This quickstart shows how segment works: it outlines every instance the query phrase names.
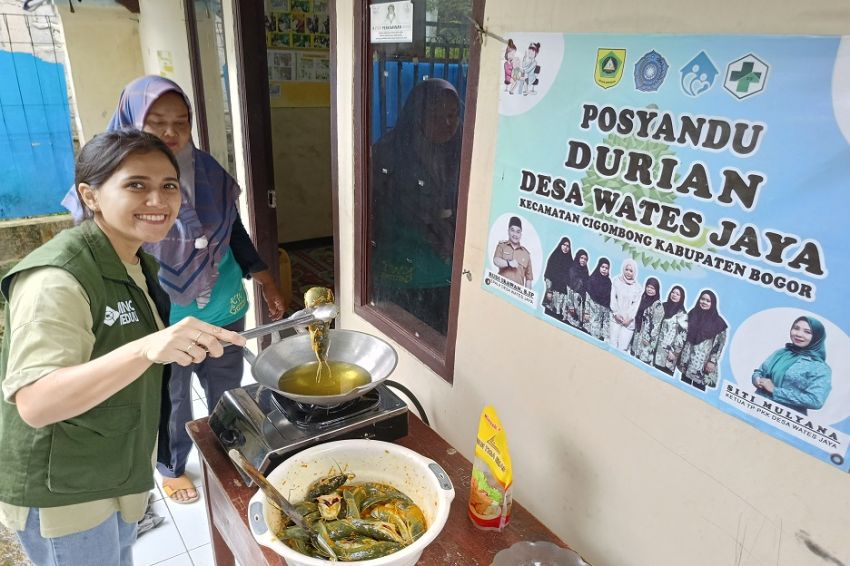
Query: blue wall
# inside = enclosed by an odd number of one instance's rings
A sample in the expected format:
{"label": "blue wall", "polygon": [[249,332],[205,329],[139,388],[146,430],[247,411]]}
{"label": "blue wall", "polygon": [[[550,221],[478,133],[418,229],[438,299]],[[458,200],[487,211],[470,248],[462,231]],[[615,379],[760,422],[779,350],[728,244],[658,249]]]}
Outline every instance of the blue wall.
{"label": "blue wall", "polygon": [[29,53],[16,53],[0,50],[0,148],[0,220],[64,211],[59,202],[73,182],[74,159],[66,83],[62,64],[43,61]]}

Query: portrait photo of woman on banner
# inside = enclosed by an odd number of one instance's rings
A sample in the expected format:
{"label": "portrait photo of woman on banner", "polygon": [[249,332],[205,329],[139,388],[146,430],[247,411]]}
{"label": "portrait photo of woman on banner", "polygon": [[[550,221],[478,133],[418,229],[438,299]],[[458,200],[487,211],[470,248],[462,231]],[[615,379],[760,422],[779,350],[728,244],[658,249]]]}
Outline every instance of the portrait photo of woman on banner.
{"label": "portrait photo of woman on banner", "polygon": [[638,309],[635,322],[635,331],[632,342],[631,350],[633,355],[645,363],[651,364],[653,359],[659,335],[661,323],[663,319],[664,310],[660,299],[661,287],[659,281],[654,276],[647,279]]}
{"label": "portrait photo of woman on banner", "polygon": [[816,318],[809,316],[799,316],[793,323],[790,330],[790,342],[769,356],[760,367],[753,372],[752,381],[757,393],[804,415],[810,410],[820,409],[824,404],[832,388],[832,370],[826,362],[826,333],[824,325]]}
{"label": "portrait photo of woman on banner", "polygon": [[611,311],[610,307],[612,282],[609,276],[610,272],[610,260],[604,257],[599,259],[595,268],[588,281],[583,318],[584,330],[593,337],[603,342],[608,339],[610,328]]}
{"label": "portrait photo of woman on banner", "polygon": [[681,373],[681,381],[692,386],[698,390],[705,391],[706,387],[713,388],[717,385],[719,373],[718,368],[721,355],[726,342],[727,334],[727,322],[719,315],[717,296],[713,291],[703,289],[700,293],[697,303],[688,313],[688,327],[686,340],[678,366]]}
{"label": "portrait photo of woman on banner", "polygon": [[642,288],[637,284],[638,270],[637,263],[630,258],[623,261],[621,273],[613,280],[610,306],[611,310],[611,317],[609,343],[615,348],[624,352],[628,351],[635,328],[635,320],[642,294]]}
{"label": "portrait photo of woman on banner", "polygon": [[569,271],[569,276],[567,282],[567,299],[566,310],[563,314],[563,320],[572,326],[578,329],[582,329],[582,321],[584,306],[585,293],[589,276],[589,272],[587,267],[588,261],[588,254],[584,249],[580,249],[576,253],[574,261]]}
{"label": "portrait photo of woman on banner", "polygon": [[549,256],[544,273],[546,292],[543,305],[547,314],[554,317],[561,317],[566,307],[567,289],[567,281],[573,262],[570,238],[564,236]]}
{"label": "portrait photo of woman on banner", "polygon": [[688,315],[684,305],[685,299],[685,291],[681,286],[675,285],[670,291],[667,299],[663,304],[664,313],[654,354],[654,367],[671,376],[673,375],[687,336],[688,322]]}

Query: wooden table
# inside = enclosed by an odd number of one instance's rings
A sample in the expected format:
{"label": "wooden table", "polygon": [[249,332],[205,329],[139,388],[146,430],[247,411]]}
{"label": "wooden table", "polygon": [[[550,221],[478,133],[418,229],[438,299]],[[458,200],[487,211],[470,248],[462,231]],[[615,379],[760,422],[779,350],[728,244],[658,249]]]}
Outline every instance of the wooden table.
{"label": "wooden table", "polygon": [[[409,435],[395,442],[432,459],[441,465],[451,478],[456,492],[448,520],[438,537],[424,550],[418,565],[488,566],[497,552],[520,541],[549,541],[560,546],[567,546],[514,499],[511,522],[502,532],[478,530],[467,517],[471,463],[414,415],[409,414]],[[247,488],[207,423],[209,418],[202,418],[186,425],[190,436],[199,449],[203,478],[203,488],[216,566],[232,566],[235,558],[243,566],[272,565],[285,565],[282,557],[255,542],[247,523],[247,505],[257,488]]]}

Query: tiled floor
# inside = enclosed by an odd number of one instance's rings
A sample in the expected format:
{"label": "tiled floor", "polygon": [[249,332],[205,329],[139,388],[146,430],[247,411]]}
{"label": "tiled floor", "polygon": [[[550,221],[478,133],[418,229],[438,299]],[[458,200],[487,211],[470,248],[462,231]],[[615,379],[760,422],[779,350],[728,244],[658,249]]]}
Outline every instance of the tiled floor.
{"label": "tiled floor", "polygon": [[[161,476],[155,472],[157,488],[152,493],[153,509],[156,514],[165,518],[159,526],[141,536],[133,547],[134,562],[135,566],[213,566],[213,558],[208,524],[202,492],[199,500],[191,504],[178,504],[164,497],[161,488]],[[203,390],[195,377],[193,377],[193,391],[195,396],[193,410],[195,418],[200,418],[208,414]],[[196,449],[193,448],[187,464],[187,473],[200,491],[201,483],[200,466]],[[247,364],[243,384],[254,382]]]}

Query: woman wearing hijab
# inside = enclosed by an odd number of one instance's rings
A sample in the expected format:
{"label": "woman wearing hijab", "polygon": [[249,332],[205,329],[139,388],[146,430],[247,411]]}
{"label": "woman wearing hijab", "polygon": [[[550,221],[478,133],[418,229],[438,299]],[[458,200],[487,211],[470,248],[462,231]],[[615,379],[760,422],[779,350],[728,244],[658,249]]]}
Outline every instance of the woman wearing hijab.
{"label": "woman wearing hijab", "polygon": [[688,328],[685,343],[678,366],[681,373],[681,381],[690,385],[702,391],[707,387],[716,387],[718,380],[718,365],[727,337],[727,323],[719,314],[716,294],[709,290],[702,290],[697,303],[688,313]]}
{"label": "woman wearing hijab", "polygon": [[790,330],[790,342],[767,358],[763,364],[753,373],[752,381],[756,388],[756,393],[805,415],[808,411],[822,408],[831,390],[831,368],[826,362],[825,329],[821,321],[809,316],[800,316],[794,321]]}
{"label": "woman wearing hijab", "polygon": [[399,306],[444,336],[447,330],[456,218],[461,136],[461,103],[457,92],[450,82],[440,79],[426,79],[419,82],[407,97],[394,128],[383,136],[372,148],[372,190],[370,210],[373,215],[370,238],[374,245],[372,260],[372,295],[376,302],[389,302]]}
{"label": "woman wearing hijab", "polygon": [[611,313],[610,308],[612,283],[609,276],[610,272],[610,261],[603,257],[598,260],[597,265],[588,280],[583,315],[583,327],[586,332],[597,339],[604,342],[608,339],[610,326]]}
{"label": "woman wearing hijab", "polygon": [[659,281],[655,277],[651,277],[646,280],[643,294],[637,312],[631,350],[633,355],[646,364],[651,364],[655,353],[661,324],[664,314],[664,309],[660,297],[661,290]]}
{"label": "woman wearing hijab", "polygon": [[684,306],[685,298],[685,290],[677,284],[669,292],[667,300],[663,304],[664,313],[659,332],[657,346],[654,352],[654,366],[672,377],[686,339],[688,324],[688,315]]}
{"label": "woman wearing hijab", "polygon": [[633,259],[629,258],[623,262],[620,275],[615,278],[612,284],[611,301],[610,305],[611,315],[609,343],[620,351],[628,351],[635,328],[635,321],[642,294],[642,290],[637,283],[638,268],[636,263]]}
{"label": "woman wearing hijab", "polygon": [[552,316],[562,317],[567,297],[567,282],[570,269],[573,263],[573,259],[571,251],[571,240],[566,236],[561,238],[559,243],[549,256],[544,273],[547,292],[551,294],[551,298],[546,306],[546,313]]}
{"label": "woman wearing hijab", "polygon": [[581,248],[576,254],[573,264],[570,268],[567,283],[567,295],[566,310],[562,314],[563,320],[575,328],[582,329],[582,323],[584,307],[584,302],[589,276],[587,265],[588,261],[588,253]]}
{"label": "woman wearing hijab", "polygon": [[[252,277],[262,285],[262,293],[272,318],[280,318],[285,307],[282,297],[267,267],[259,257],[238,215],[237,200],[240,190],[235,180],[208,154],[194,147],[191,138],[191,106],[187,96],[177,84],[166,78],[150,75],[132,81],[122,91],[117,108],[108,126],[108,132],[132,127],[158,136],[176,156],[180,169],[181,204],[176,221],[163,240],[145,245],[144,249],[158,260],[161,266],[157,277],[172,303],[169,323],[174,324],[190,316],[236,332],[243,331],[248,304],[242,277]],[[208,409],[211,413],[224,392],[240,386],[243,373],[242,352],[238,349],[228,348],[222,357],[205,359],[199,363],[174,368],[170,379],[171,415],[171,459],[157,463],[157,467],[163,477],[163,490],[176,503],[189,503],[199,498],[193,482],[183,473],[192,444],[184,425],[192,419],[191,375],[195,372],[205,391]],[[78,219],[81,211],[76,195],[70,192],[62,202]]]}

